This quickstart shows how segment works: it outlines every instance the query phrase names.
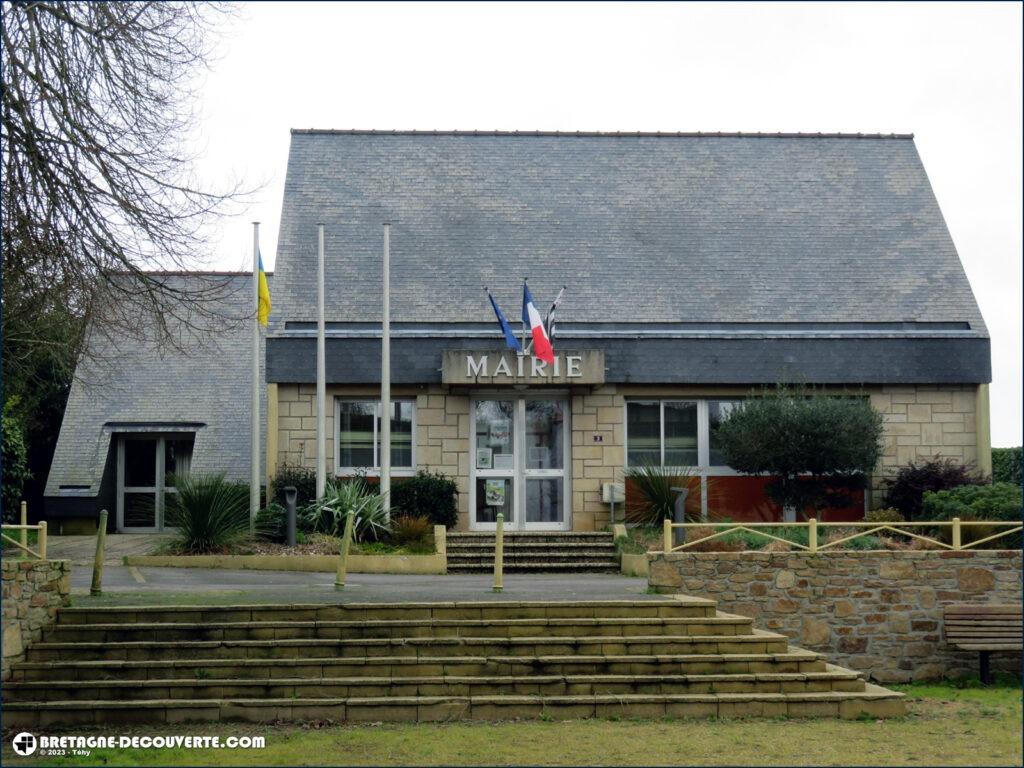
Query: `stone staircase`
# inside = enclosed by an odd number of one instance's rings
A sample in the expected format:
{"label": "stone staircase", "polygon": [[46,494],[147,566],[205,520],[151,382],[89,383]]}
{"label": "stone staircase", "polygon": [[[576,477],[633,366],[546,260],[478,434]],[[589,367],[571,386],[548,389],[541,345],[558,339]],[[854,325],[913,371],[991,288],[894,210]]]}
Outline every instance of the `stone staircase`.
{"label": "stone staircase", "polygon": [[857,673],[827,664],[821,655],[789,646],[785,636],[753,629],[751,619],[717,612],[715,601],[685,596],[653,597],[622,601],[426,603],[271,606],[64,608],[3,686],[4,727],[41,729],[49,726],[150,724],[237,719],[246,721],[319,720],[355,722],[525,718],[802,716],[881,717],[904,714],[903,696],[866,683]]}
{"label": "stone staircase", "polygon": [[[612,533],[601,532],[505,532],[504,537],[503,567],[505,572],[618,572],[619,566]],[[447,536],[447,560],[449,573],[485,572],[494,569],[495,534],[488,532],[449,532]]]}

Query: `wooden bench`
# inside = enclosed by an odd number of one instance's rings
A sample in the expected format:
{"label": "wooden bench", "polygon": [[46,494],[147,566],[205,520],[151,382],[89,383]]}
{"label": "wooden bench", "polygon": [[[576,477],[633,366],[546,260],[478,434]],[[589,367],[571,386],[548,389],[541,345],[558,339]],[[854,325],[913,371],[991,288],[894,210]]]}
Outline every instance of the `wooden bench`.
{"label": "wooden bench", "polygon": [[991,682],[989,655],[995,651],[1008,651],[1020,653],[1022,649],[1022,606],[1018,605],[963,604],[947,606],[944,610],[944,622],[947,644],[964,651],[977,651],[980,655],[980,677],[983,683]]}

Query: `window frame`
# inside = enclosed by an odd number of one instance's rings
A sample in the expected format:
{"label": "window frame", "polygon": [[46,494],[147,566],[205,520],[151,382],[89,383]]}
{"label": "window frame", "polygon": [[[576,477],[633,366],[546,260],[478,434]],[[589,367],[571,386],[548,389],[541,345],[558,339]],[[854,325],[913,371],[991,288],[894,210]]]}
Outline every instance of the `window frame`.
{"label": "window frame", "polygon": [[[370,477],[380,477],[380,428],[382,417],[382,400],[355,396],[335,396],[334,401],[334,417],[333,430],[334,452],[334,477],[348,477],[359,475]],[[341,444],[340,438],[341,408],[343,403],[374,403],[373,436],[372,440],[374,466],[340,466]],[[393,404],[411,404],[411,454],[409,467],[391,465],[391,477],[413,477],[417,470],[417,417],[416,398],[399,397],[390,399]]]}

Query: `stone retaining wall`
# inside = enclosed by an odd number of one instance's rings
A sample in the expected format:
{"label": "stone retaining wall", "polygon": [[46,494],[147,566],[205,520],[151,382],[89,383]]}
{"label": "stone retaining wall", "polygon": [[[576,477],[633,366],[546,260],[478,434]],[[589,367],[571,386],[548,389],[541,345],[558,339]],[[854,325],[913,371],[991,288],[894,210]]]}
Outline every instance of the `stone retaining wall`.
{"label": "stone retaining wall", "polygon": [[69,603],[71,562],[66,560],[29,561],[6,559],[0,563],[2,567],[2,679],[7,679],[11,664],[24,659],[27,644],[41,639],[43,628],[55,621],[58,608]]}
{"label": "stone retaining wall", "polygon": [[[811,554],[805,552],[679,553],[650,553],[650,585],[662,592],[678,592],[717,599],[721,610],[755,618],[758,627],[787,634],[797,645],[825,653],[830,662],[862,671],[880,683],[978,674],[978,654],[952,651],[945,643],[942,624],[943,607],[957,603],[991,603],[1020,604],[1022,551],[874,551]],[[1020,673],[1020,654],[992,654],[993,668]]]}

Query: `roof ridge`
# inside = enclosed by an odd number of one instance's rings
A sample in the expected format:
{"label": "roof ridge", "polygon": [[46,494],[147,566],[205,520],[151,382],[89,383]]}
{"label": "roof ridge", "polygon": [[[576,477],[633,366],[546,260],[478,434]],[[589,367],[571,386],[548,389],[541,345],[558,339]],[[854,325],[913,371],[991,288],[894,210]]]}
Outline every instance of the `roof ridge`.
{"label": "roof ridge", "polygon": [[535,130],[454,130],[342,129],[292,128],[291,135],[359,135],[404,136],[526,137],[563,137],[658,138],[829,138],[856,139],[914,139],[914,133],[861,133],[839,132],[747,132],[623,131],[567,131]]}

